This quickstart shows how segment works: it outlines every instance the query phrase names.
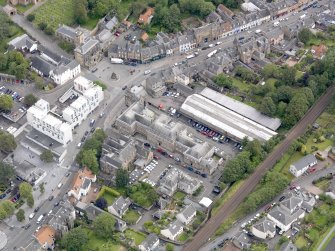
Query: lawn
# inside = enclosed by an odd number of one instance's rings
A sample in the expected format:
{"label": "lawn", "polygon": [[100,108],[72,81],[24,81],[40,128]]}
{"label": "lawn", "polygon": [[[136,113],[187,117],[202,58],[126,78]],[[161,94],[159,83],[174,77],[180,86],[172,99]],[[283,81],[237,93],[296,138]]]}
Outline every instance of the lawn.
{"label": "lawn", "polygon": [[181,233],[178,237],[178,241],[183,242],[184,242],[189,239],[190,235],[185,232]]}
{"label": "lawn", "polygon": [[[35,16],[34,24],[37,25],[42,22],[46,23],[52,27],[53,29],[57,29],[59,24],[63,24],[71,26],[75,23],[74,19],[74,15],[75,1],[73,0],[49,0],[40,7],[32,13],[36,15]],[[98,19],[89,19],[85,27],[90,28],[94,27],[98,21]]]}
{"label": "lawn", "polygon": [[251,86],[253,85],[251,84],[249,84],[243,81],[242,81],[239,79],[232,77],[229,78],[232,80],[232,85],[237,88],[241,91],[243,92],[247,92],[249,91]]}
{"label": "lawn", "polygon": [[101,239],[95,235],[93,231],[87,229],[87,233],[89,240],[88,242],[85,246],[85,251],[95,250],[99,250],[118,251],[125,251],[126,249],[124,247],[109,240],[106,241],[106,240]]}
{"label": "lawn", "polygon": [[174,195],[173,197],[174,199],[179,201],[183,201],[186,195],[186,194],[180,191],[177,191]]}
{"label": "lawn", "polygon": [[302,236],[300,236],[296,239],[295,244],[296,245],[298,249],[300,249],[304,247],[307,247],[308,245],[308,241]]}
{"label": "lawn", "polygon": [[123,220],[124,220],[129,224],[135,224],[139,218],[140,216],[140,215],[137,211],[130,209],[123,215]]}
{"label": "lawn", "polygon": [[322,151],[326,149],[327,147],[332,146],[333,142],[331,141],[333,140],[325,139],[325,141],[316,143],[313,142],[313,135],[310,136],[312,137],[309,137],[306,144],[306,148],[307,152],[312,152],[316,150],[314,149],[313,151],[312,146],[316,147],[320,150]]}
{"label": "lawn", "polygon": [[316,186],[322,190],[324,191],[328,191],[326,190],[328,189],[330,184],[330,180],[326,179],[324,180],[319,181],[314,185]]}
{"label": "lawn", "polygon": [[22,13],[22,14],[33,6],[33,4],[29,4],[25,6],[23,5],[17,5],[15,8],[17,9],[18,13]]}
{"label": "lawn", "polygon": [[125,232],[125,236],[130,239],[133,239],[135,241],[135,245],[137,246],[141,244],[146,238],[146,235],[144,233],[138,232],[134,230],[130,229],[127,229]]}
{"label": "lawn", "polygon": [[104,185],[97,196],[97,198],[103,197],[104,198],[105,198],[108,204],[109,205],[110,205],[121,195],[118,192],[111,188],[105,186]]}
{"label": "lawn", "polygon": [[0,4],[1,6],[5,6],[7,4],[7,0],[0,0]]}

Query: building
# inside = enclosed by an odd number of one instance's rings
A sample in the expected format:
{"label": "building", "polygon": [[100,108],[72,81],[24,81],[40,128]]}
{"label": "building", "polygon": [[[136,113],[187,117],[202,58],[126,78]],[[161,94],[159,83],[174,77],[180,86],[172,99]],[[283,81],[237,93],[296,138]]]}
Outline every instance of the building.
{"label": "building", "polygon": [[292,223],[298,220],[298,219],[302,219],[305,215],[305,212],[301,207],[303,203],[303,199],[300,198],[290,193],[287,198],[284,199],[280,204],[280,205],[274,208],[269,212],[267,216],[269,220],[273,221],[274,224],[284,232],[288,231],[291,227]]}
{"label": "building", "polygon": [[176,215],[176,218],[185,225],[187,225],[193,220],[196,215],[196,210],[192,203],[191,205],[187,205],[181,212]]}
{"label": "building", "polygon": [[181,223],[177,220],[175,221],[169,225],[169,227],[160,231],[161,235],[171,240],[175,240],[179,234],[180,235],[183,231],[183,227]]}
{"label": "building", "polygon": [[246,250],[250,249],[252,243],[250,238],[246,233],[242,232],[241,232],[239,233],[238,233],[236,237],[235,237],[233,241],[234,245],[241,249]]}
{"label": "building", "polygon": [[121,195],[117,200],[114,201],[112,205],[108,207],[108,212],[112,214],[117,217],[122,218],[122,217],[126,212],[128,210],[131,203],[131,202],[129,199],[129,198],[124,199]]}
{"label": "building", "polygon": [[179,46],[179,51],[180,53],[184,53],[194,49],[196,46],[196,42],[193,35],[178,35],[177,38]]}
{"label": "building", "polygon": [[315,156],[311,154],[308,155],[302,158],[298,161],[294,163],[290,166],[290,171],[295,177],[299,177],[300,176],[304,173],[311,167],[315,166],[317,164],[317,160]]}
{"label": "building", "polygon": [[84,169],[80,169],[73,179],[73,184],[71,189],[68,193],[68,196],[72,196],[78,200],[80,200],[82,196],[86,196],[91,187],[92,182],[96,182],[96,175],[92,173],[89,169],[85,167]]}
{"label": "building", "polygon": [[55,236],[56,232],[52,227],[48,226],[42,226],[35,234],[34,236],[41,246],[42,249],[47,250],[53,250],[55,246],[54,244],[55,242],[56,237]]}
{"label": "building", "polygon": [[275,118],[271,118],[262,114],[255,109],[251,107],[208,88],[206,88],[199,94],[194,94],[186,98],[179,111],[186,116],[195,120],[215,130],[223,135],[227,135],[235,140],[240,141],[246,137],[250,140],[257,139],[263,141],[268,140],[277,134],[275,131],[281,124],[280,120]]}
{"label": "building", "polygon": [[9,0],[10,4],[14,6],[18,5],[22,5],[26,6],[30,4],[34,5],[35,4],[39,2],[39,0]]}
{"label": "building", "polygon": [[280,248],[280,251],[296,251],[298,250],[296,246],[290,241],[283,243]]}
{"label": "building", "polygon": [[50,107],[48,102],[42,99],[40,99],[31,107],[27,111],[27,120],[29,125],[30,125],[35,129],[48,136],[58,142],[64,145],[72,141],[72,129],[70,124],[64,121],[60,118],[54,116],[50,111]]}
{"label": "building", "polygon": [[42,77],[50,78],[52,71],[56,68],[52,64],[42,58],[38,56],[34,56],[30,59],[31,61],[30,68]]}
{"label": "building", "polygon": [[66,83],[74,78],[80,74],[81,70],[80,64],[75,60],[65,62],[64,60],[63,63],[59,65],[51,71],[50,76],[51,78],[56,84],[61,85],[65,84]]}
{"label": "building", "polygon": [[321,60],[325,55],[328,50],[328,47],[326,45],[322,44],[318,45],[316,45],[312,46],[311,51],[313,55],[313,57],[318,59]]}
{"label": "building", "polygon": [[86,67],[89,69],[93,68],[102,58],[103,54],[100,44],[100,43],[97,39],[90,37],[88,37],[83,43],[75,48],[74,52],[75,58],[81,65]]}
{"label": "building", "polygon": [[97,108],[104,98],[104,94],[101,87],[95,84],[91,81],[81,76],[80,76],[74,80],[74,90],[81,94],[76,100],[71,103],[68,107],[63,110],[62,115],[63,119],[69,123],[73,128],[81,124],[83,120],[87,119],[88,115]]}
{"label": "building", "polygon": [[32,40],[27,34],[24,34],[15,38],[9,42],[8,43],[10,49],[19,50],[23,52],[27,52],[26,51],[31,53],[37,50],[37,42]]}
{"label": "building", "polygon": [[271,221],[266,218],[262,218],[260,221],[252,225],[251,229],[252,235],[253,233],[256,237],[261,239],[272,238],[275,236],[276,232],[275,224]]}
{"label": "building", "polygon": [[[176,168],[171,168],[160,182],[159,187],[159,191],[164,194],[171,196],[178,190],[182,191],[188,194],[191,194],[195,192],[201,185],[200,181],[199,180],[195,178],[190,176],[184,172]],[[191,208],[187,210],[191,210],[193,208]],[[183,221],[187,223],[187,220]]]}
{"label": "building", "polygon": [[136,157],[137,150],[135,146],[135,142],[129,137],[123,135],[116,132],[112,132],[112,135],[107,138],[104,142],[102,148],[102,152],[100,160],[100,167],[102,171],[108,174],[111,174],[112,179],[114,179],[116,174],[117,169],[121,169],[128,170],[128,167],[135,161]]}
{"label": "building", "polygon": [[270,53],[270,46],[269,42],[267,38],[263,36],[255,38],[256,37],[251,37],[247,39],[237,40],[239,39],[235,38],[234,43],[237,47],[241,61],[246,64],[250,64],[252,60],[252,59],[257,60],[264,60],[266,55]]}
{"label": "building", "polygon": [[270,44],[275,46],[283,42],[284,40],[284,32],[279,28],[275,28],[264,34],[264,35],[268,40]]}
{"label": "building", "polygon": [[154,75],[150,75],[146,80],[145,88],[148,94],[151,96],[156,98],[162,96],[162,95],[166,90],[165,82],[163,80],[158,74],[152,74]]}
{"label": "building", "polygon": [[75,29],[66,25],[62,25],[58,27],[55,33],[57,37],[63,40],[76,46],[78,46],[84,42],[84,33],[78,29]]}
{"label": "building", "polygon": [[156,249],[159,245],[159,239],[157,235],[155,234],[149,234],[147,238],[138,246],[139,250],[144,251],[155,251]]}
{"label": "building", "polygon": [[153,17],[154,13],[154,8],[148,7],[145,11],[145,12],[140,15],[138,21],[139,24],[145,24],[143,25],[150,24],[151,21]]}

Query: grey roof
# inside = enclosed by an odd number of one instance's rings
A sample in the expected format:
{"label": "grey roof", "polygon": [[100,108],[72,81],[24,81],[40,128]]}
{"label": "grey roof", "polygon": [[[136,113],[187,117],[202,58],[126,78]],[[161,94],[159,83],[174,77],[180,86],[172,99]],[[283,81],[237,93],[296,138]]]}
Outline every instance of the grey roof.
{"label": "grey roof", "polygon": [[70,27],[66,26],[63,25],[58,28],[56,32],[68,37],[72,39],[76,39],[75,38],[77,34],[76,30]]}
{"label": "grey roof", "polygon": [[286,210],[285,210],[282,208],[277,206],[268,213],[271,216],[286,226],[290,224],[295,220],[302,214],[304,213],[302,209],[300,209],[292,214],[291,214]]}
{"label": "grey roof", "polygon": [[180,213],[186,218],[184,219],[188,219],[192,217],[196,211],[195,206],[194,208],[193,204],[189,204],[191,205],[186,206],[182,212]]}
{"label": "grey roof", "polygon": [[271,221],[266,218],[262,218],[261,220],[253,225],[254,228],[264,233],[271,232],[275,232],[275,224]]}
{"label": "grey roof", "polygon": [[61,62],[62,58],[63,57],[53,52],[41,45],[40,46],[39,44],[38,49],[41,53],[46,55],[46,56],[50,58],[57,63],[57,64]]}
{"label": "grey roof", "polygon": [[112,30],[118,23],[118,21],[116,17],[115,16],[105,24],[105,28],[109,30]]}
{"label": "grey roof", "polygon": [[8,44],[12,46],[16,49],[24,49],[26,47],[28,49],[30,49],[33,44],[37,44],[26,34],[24,34],[20,36],[15,38],[8,43]]}
{"label": "grey roof", "polygon": [[124,199],[121,195],[112,205],[112,206],[118,214],[124,215],[123,214],[128,208],[131,203],[129,199],[128,198]]}
{"label": "grey roof", "polygon": [[45,76],[49,76],[50,72],[54,69],[54,66],[50,64],[50,63],[43,59],[38,56],[36,56],[31,58],[31,67],[37,70],[43,74]]}
{"label": "grey roof", "polygon": [[146,250],[152,250],[157,242],[158,241],[159,243],[159,239],[156,234],[149,234],[147,238],[140,244],[144,247],[145,247]]}
{"label": "grey roof", "polygon": [[245,248],[249,249],[251,245],[251,241],[250,237],[243,232],[241,232],[236,238],[235,240],[237,241],[240,247],[244,249]]}
{"label": "grey roof", "polygon": [[307,155],[302,158],[296,162],[295,162],[291,165],[294,166],[297,170],[301,170],[315,162],[317,162],[317,160],[315,156],[311,154]]}
{"label": "grey roof", "polygon": [[172,235],[176,235],[183,227],[181,222],[177,220],[174,221],[174,222],[170,224],[169,228],[168,228],[170,232]]}
{"label": "grey roof", "polygon": [[287,242],[283,244],[282,245],[280,249],[280,251],[297,251],[297,247],[290,241],[288,242]]}
{"label": "grey roof", "polygon": [[270,30],[269,32],[265,33],[265,37],[269,39],[273,38],[277,38],[279,36],[284,34],[285,33],[281,30],[283,29],[277,28]]}
{"label": "grey roof", "polygon": [[82,188],[85,189],[87,189],[91,183],[91,181],[92,180],[88,179],[85,178],[83,185],[82,183]]}
{"label": "grey roof", "polygon": [[280,204],[284,209],[289,209],[287,210],[292,211],[296,210],[302,203],[304,201],[300,198],[296,196],[292,193],[289,193],[287,196]]}
{"label": "grey roof", "polygon": [[87,39],[89,40],[86,40],[84,44],[79,47],[78,46],[75,50],[79,52],[84,55],[88,52],[94,47],[98,44],[99,44],[99,41],[95,39],[91,38]]}
{"label": "grey roof", "polygon": [[271,118],[261,113],[254,108],[236,100],[224,95],[223,95],[208,88],[205,88],[201,93],[201,95],[227,108],[237,113],[258,123],[274,131],[278,129],[281,124],[281,123],[280,119],[276,118]]}

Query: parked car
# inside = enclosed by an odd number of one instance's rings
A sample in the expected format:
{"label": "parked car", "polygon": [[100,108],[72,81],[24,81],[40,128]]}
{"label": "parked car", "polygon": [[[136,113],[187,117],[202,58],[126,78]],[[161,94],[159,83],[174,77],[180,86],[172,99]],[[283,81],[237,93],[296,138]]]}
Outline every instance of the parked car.
{"label": "parked car", "polygon": [[279,202],[283,201],[283,200],[287,197],[283,196],[279,198]]}
{"label": "parked car", "polygon": [[51,201],[53,200],[54,196],[52,195],[50,196],[49,196],[48,200]]}

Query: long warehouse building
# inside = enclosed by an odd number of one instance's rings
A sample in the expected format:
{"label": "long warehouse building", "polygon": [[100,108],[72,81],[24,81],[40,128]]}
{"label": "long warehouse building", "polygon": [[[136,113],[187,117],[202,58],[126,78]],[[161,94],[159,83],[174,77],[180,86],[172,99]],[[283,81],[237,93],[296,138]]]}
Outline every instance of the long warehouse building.
{"label": "long warehouse building", "polygon": [[[180,108],[181,113],[188,117],[193,119],[201,123],[222,134],[230,137],[235,140],[240,141],[244,138],[247,137],[249,140],[258,139],[262,141],[266,141],[277,134],[276,132],[263,125],[254,121],[253,120],[227,108],[222,105],[211,100],[201,95],[197,94],[193,94],[187,98]],[[219,94],[223,96],[225,95]]]}

